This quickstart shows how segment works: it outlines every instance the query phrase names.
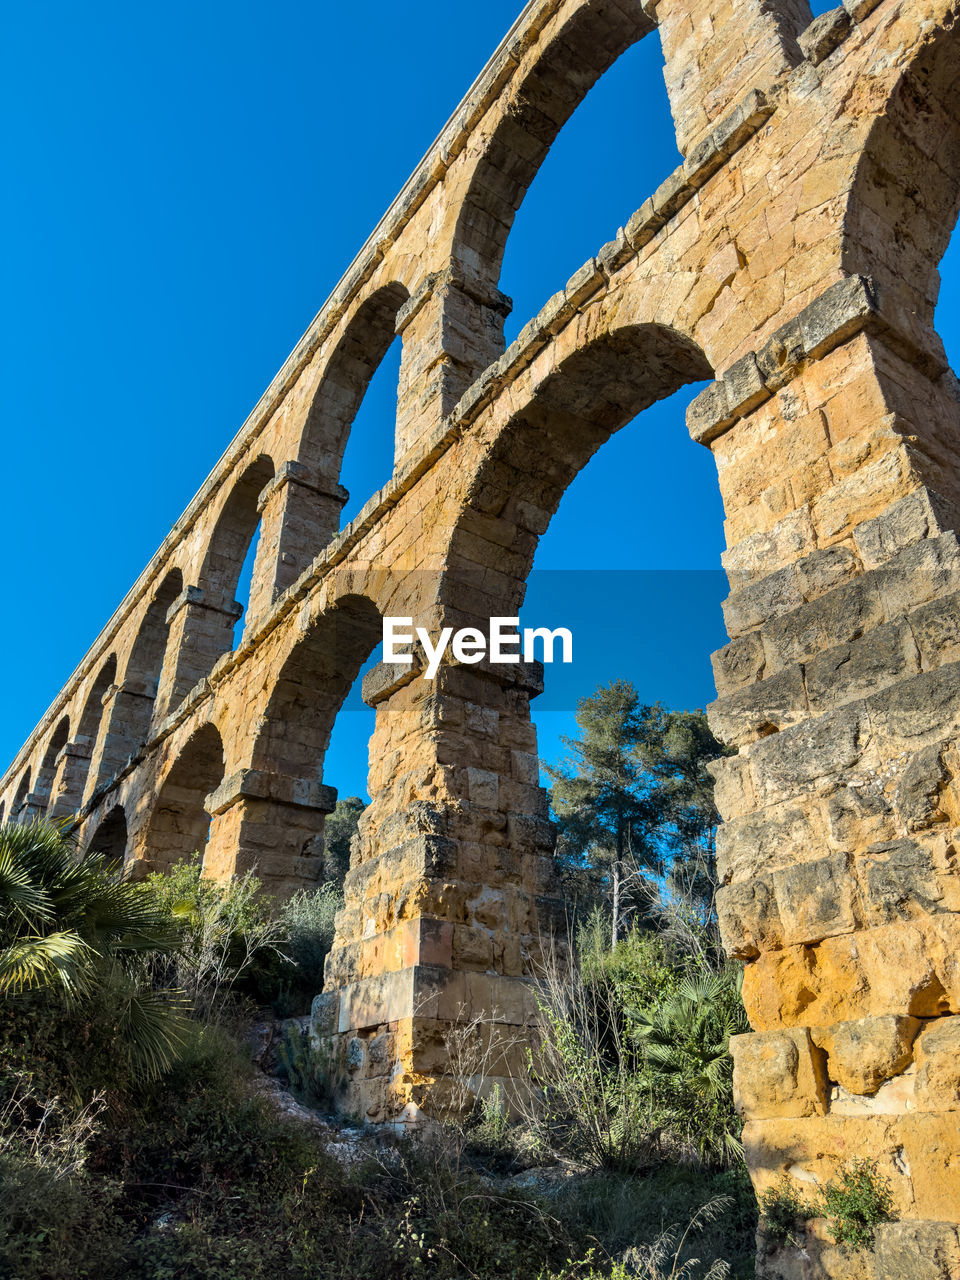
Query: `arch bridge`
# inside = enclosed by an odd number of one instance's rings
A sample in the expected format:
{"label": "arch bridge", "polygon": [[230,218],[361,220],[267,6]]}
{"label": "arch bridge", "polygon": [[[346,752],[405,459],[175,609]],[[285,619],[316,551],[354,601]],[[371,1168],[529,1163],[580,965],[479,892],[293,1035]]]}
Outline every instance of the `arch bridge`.
{"label": "arch bridge", "polygon": [[[605,440],[644,408],[690,382],[711,380],[688,407],[688,429],[715,457],[726,514],[727,645],[713,656],[718,692],[710,722],[738,753],[716,764],[722,923],[727,950],[745,962],[744,996],[754,1031],[733,1045],[749,1166],[760,1190],[785,1171],[809,1181],[853,1155],[874,1156],[891,1182],[901,1220],[880,1233],[884,1275],[960,1275],[960,879],[960,582],[960,393],[933,325],[941,260],[960,205],[960,9],[957,0],[852,0],[814,20],[806,0],[531,0],[198,493],[0,781],[6,819],[74,815],[78,835],[144,867],[162,867],[205,842],[205,867],[220,876],[253,867],[280,894],[315,883],[334,794],[323,778],[323,757],[341,701],[379,641],[382,615],[403,615],[434,631],[516,612],[536,547],[569,483]],[[559,912],[531,710],[538,670],[448,662],[429,683],[408,668],[376,668],[363,683],[376,715],[365,811],[314,1028],[328,1046],[345,1107],[376,1121],[411,1122],[446,1098],[444,1031],[468,1010],[521,1033],[533,1016],[529,977]],[[638,39],[659,39],[682,162],[504,348],[500,266],[515,213],[556,134],[599,76]],[[364,389],[395,335],[402,337],[393,476],[341,530],[340,460]],[[237,576],[258,520],[261,528],[244,633],[234,648]],[[810,1242],[822,1274],[847,1274],[826,1245]]]}

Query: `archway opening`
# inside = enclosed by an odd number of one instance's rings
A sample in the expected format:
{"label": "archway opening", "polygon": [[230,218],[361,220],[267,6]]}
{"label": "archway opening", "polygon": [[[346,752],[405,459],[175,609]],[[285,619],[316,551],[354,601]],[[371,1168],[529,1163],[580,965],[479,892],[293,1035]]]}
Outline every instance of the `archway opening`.
{"label": "archway opening", "polygon": [[[607,241],[613,239],[635,210],[681,162],[663,75],[663,58],[659,40],[654,33],[629,45],[595,83],[563,125],[522,197],[507,239],[500,276],[500,288],[513,299],[513,310],[505,322],[505,341],[509,343],[532,316]],[[643,128],[623,129],[624,120],[643,120]]]}
{"label": "archway opening", "polygon": [[349,495],[341,511],[340,526],[345,527],[358,513],[369,496],[385,485],[392,474],[397,411],[397,400],[402,354],[402,341],[397,336],[391,343],[368,383],[353,421],[344,451],[340,480]]}
{"label": "archway opening", "polygon": [[[538,389],[534,400],[507,426],[473,481],[462,521],[465,537],[454,536],[446,601],[458,612],[475,608],[478,628],[486,630],[486,615],[519,616],[521,627],[565,628],[572,634],[573,662],[546,664],[543,693],[528,703],[534,732],[525,769],[539,765],[541,787],[552,786],[544,765],[560,766],[568,755],[568,739],[579,739],[578,703],[619,682],[632,684],[640,709],[657,703],[674,712],[696,711],[716,697],[709,655],[727,641],[720,607],[728,589],[721,565],[723,514],[714,459],[690,439],[684,420],[685,405],[714,371],[695,343],[660,325],[636,324],[600,338],[570,355]],[[623,921],[622,905],[613,906],[613,879],[591,864],[591,883],[614,920]],[[497,535],[484,549],[485,525]],[[483,571],[484,595],[472,588]],[[570,899],[565,909],[580,912],[582,903]],[[513,528],[509,549],[497,544]]]}
{"label": "archway opening", "polygon": [[110,861],[122,867],[126,854],[128,831],[125,813],[122,806],[116,805],[109,811],[94,833],[87,846],[88,852],[102,854]]}
{"label": "archway opening", "polygon": [[100,735],[104,712],[103,700],[107,692],[116,680],[117,668],[116,654],[111,654],[104,663],[96,677],[85,700],[78,725],[77,745],[84,754],[79,761],[71,795],[63,797],[73,808],[78,807],[87,792],[92,781],[90,774],[91,762],[95,753]]}
{"label": "archway opening", "polygon": [[69,717],[63,717],[56,726],[50,738],[39,769],[34,789],[40,803],[49,811],[51,798],[51,793],[59,754],[68,741],[70,726]]}
{"label": "archway opening", "polygon": [[[216,636],[210,637],[206,665],[208,671],[223,653],[238,645],[249,617],[250,607],[256,587],[254,576],[261,531],[259,504],[262,492],[276,472],[270,456],[262,455],[247,467],[232,489],[217,520],[200,572],[200,584],[206,602],[224,622]],[[269,573],[269,566],[262,564],[257,572]]]}
{"label": "archway opening", "polygon": [[321,781],[324,773],[324,761],[334,721],[352,685],[382,638],[381,613],[371,601],[360,595],[346,595],[315,622],[287,659],[274,690],[252,758],[256,767],[293,777]]}
{"label": "archway opening", "polygon": [[15,822],[22,822],[27,818],[23,810],[30,792],[31,774],[29,768],[23,775],[15,793],[13,803],[11,807],[11,820]]}
{"label": "archway opening", "polygon": [[183,590],[183,579],[179,569],[173,569],[166,575],[147,609],[130,654],[123,679],[123,690],[127,697],[124,709],[124,722],[119,728],[133,751],[138,750],[148,738],[156,707],[156,701],[167,651],[169,624],[167,617],[170,607]]}
{"label": "archway opening", "polygon": [[382,615],[369,598],[347,594],[316,621],[287,659],[275,688],[254,753],[254,767],[310,784],[333,786],[338,792],[337,806],[325,831],[324,860],[317,879],[342,881],[349,856],[350,837],[366,801],[366,747],[373,730],[373,711],[360,702],[360,688],[364,673],[377,662],[382,634]]}
{"label": "archway opening", "polygon": [[[650,23],[639,4],[629,14],[626,7],[602,0],[599,4],[579,7],[543,49],[531,70],[514,86],[513,101],[490,136],[480,139],[483,150],[460,212],[455,232],[454,253],[464,268],[486,284],[495,285],[500,274],[500,265],[516,212],[560,130],[603,73],[636,41],[650,32]],[[633,208],[618,216],[612,228],[600,241],[607,240]],[[550,210],[548,226],[553,224],[556,211]]]}
{"label": "archway opening", "polygon": [[209,833],[210,815],[205,806],[206,797],[218,787],[224,776],[224,759],[221,739],[216,727],[208,724],[199,729],[188,741],[167,775],[159,791],[147,829],[142,866],[138,869],[145,871],[164,871],[197,853],[203,856]]}
{"label": "archway opening", "polygon": [[948,251],[960,207],[960,107],[956,93],[958,40],[954,30],[942,30],[924,44],[917,58],[901,73],[883,113],[873,123],[857,167],[846,220],[843,264],[846,270],[872,276],[881,288],[881,306],[919,347],[942,359],[942,347],[934,328],[934,312],[937,307],[937,329],[952,330],[953,292],[942,288],[941,270],[952,270],[956,249]]}
{"label": "archway opening", "polygon": [[342,480],[348,491],[354,486],[357,496],[334,521],[332,513],[327,516],[330,535],[351,518],[371,493],[384,483],[392,471],[401,344],[396,335],[396,316],[410,293],[399,282],[382,286],[361,304],[329,359],[310,406],[300,443],[299,460],[314,471],[331,495]]}

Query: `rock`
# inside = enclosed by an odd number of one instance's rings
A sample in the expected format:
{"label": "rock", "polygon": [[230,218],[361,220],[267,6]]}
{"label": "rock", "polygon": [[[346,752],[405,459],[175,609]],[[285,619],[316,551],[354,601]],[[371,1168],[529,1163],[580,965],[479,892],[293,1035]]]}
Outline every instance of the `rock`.
{"label": "rock", "polygon": [[884,1082],[901,1073],[911,1063],[913,1043],[922,1024],[917,1018],[890,1015],[839,1023],[829,1028],[815,1028],[811,1033],[814,1042],[828,1054],[827,1074],[851,1094],[873,1095]]}

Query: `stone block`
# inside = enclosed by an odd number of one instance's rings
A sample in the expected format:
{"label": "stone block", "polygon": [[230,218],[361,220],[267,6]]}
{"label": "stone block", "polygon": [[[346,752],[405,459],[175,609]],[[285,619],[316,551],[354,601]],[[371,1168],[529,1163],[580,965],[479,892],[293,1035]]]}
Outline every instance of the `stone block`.
{"label": "stone block", "polygon": [[951,509],[927,489],[920,488],[893,502],[881,514],[859,524],[853,531],[853,540],[865,568],[875,568],[884,564],[905,548],[925,539],[956,528],[957,522]]}
{"label": "stone block", "polygon": [[599,290],[605,282],[605,277],[596,260],[591,258],[571,276],[566,285],[564,291],[567,303],[571,308],[577,308]]}
{"label": "stone block", "polygon": [[620,228],[615,239],[604,244],[597,254],[597,263],[608,276],[614,274],[635,257],[635,250],[627,239],[624,227]]}
{"label": "stone block", "polygon": [[488,770],[470,768],[466,769],[467,792],[471,804],[490,809],[497,809],[499,804],[499,792],[500,780],[497,774]]}
{"label": "stone block", "polygon": [[655,213],[652,198],[648,198],[629,218],[624,228],[626,240],[636,252],[652,239],[658,229],[664,225],[664,218]]}
{"label": "stone block", "polygon": [[774,668],[798,662],[807,662],[818,654],[857,639],[886,620],[877,582],[872,578],[864,576],[812,601],[800,605],[793,611],[770,620],[763,632],[765,652]]}
{"label": "stone block", "polygon": [[709,385],[695,397],[686,410],[686,422],[689,433],[695,442],[708,446],[733,420],[728,408],[726,385],[721,379]]}
{"label": "stone block", "polygon": [[899,754],[905,750],[931,744],[922,742],[925,737],[937,742],[960,726],[960,663],[953,663],[934,671],[914,676],[868,697],[866,705],[871,724],[883,748],[890,754]]}
{"label": "stone block", "polygon": [[960,1107],[960,1016],[947,1016],[933,1019],[925,1023],[916,1044],[915,1056],[917,1065],[917,1075],[915,1092],[916,1104],[919,1110],[956,1112]]}
{"label": "stone block", "polygon": [[831,841],[842,850],[847,851],[871,842],[889,838],[893,832],[893,812],[883,792],[881,778],[871,782],[841,787],[831,793],[827,803],[828,826]]}
{"label": "stone block", "polygon": [[717,873],[723,883],[743,881],[815,857],[824,837],[822,817],[816,802],[789,802],[768,807],[726,821],[718,829],[716,840]]}
{"label": "stone block", "polygon": [[714,676],[718,691],[721,695],[759,679],[763,673],[765,659],[761,637],[758,633],[754,632],[736,638],[711,656]]}
{"label": "stone block", "polygon": [[828,937],[851,932],[855,927],[848,860],[844,855],[832,855],[776,872],[773,877],[780,917],[783,923],[784,942],[788,945],[814,943]]}
{"label": "stone block", "polygon": [[948,776],[943,760],[943,748],[936,743],[910,756],[903,771],[896,792],[895,803],[897,812],[909,832],[922,830],[944,819],[939,809],[940,791]]}
{"label": "stone block", "polygon": [[766,575],[757,582],[735,588],[723,603],[724,620],[728,632],[735,638],[775,618],[788,614],[803,604],[801,582],[796,566],[790,566]]}
{"label": "stone block", "polygon": [[735,417],[744,417],[771,395],[765,383],[756,360],[755,353],[749,352],[729,368],[724,375],[728,412]]}
{"label": "stone block", "polygon": [[783,931],[779,917],[772,878],[768,876],[722,886],[717,890],[716,903],[722,942],[726,953],[738,959],[752,960],[763,951],[779,948],[783,942]]}
{"label": "stone block", "polygon": [[939,595],[910,613],[908,619],[910,630],[916,643],[923,668],[927,670],[960,660],[960,591],[951,594]]}
{"label": "stone block", "polygon": [[[879,1224],[876,1231],[874,1251],[876,1280],[955,1280],[960,1274],[960,1243],[957,1224],[952,1222],[918,1221],[908,1220]],[[872,9],[879,0],[867,0]]]}
{"label": "stone block", "polygon": [[707,763],[707,770],[715,780],[714,801],[721,816],[725,820],[741,816],[754,806],[755,798],[749,762],[745,759],[738,757],[721,757]]}
{"label": "stone block", "polygon": [[842,0],[843,6],[852,20],[859,22],[863,21],[881,2],[881,0]]}
{"label": "stone block", "polygon": [[813,65],[817,65],[827,58],[838,46],[848,34],[851,24],[851,18],[845,7],[841,6],[817,17],[798,38],[798,42],[804,55]]}
{"label": "stone block", "polygon": [[870,729],[863,702],[851,704],[752,744],[744,750],[751,765],[758,794],[764,804],[788,799],[808,789],[812,784],[825,783],[859,763],[869,739]]}
{"label": "stone block", "polygon": [[800,721],[808,715],[807,699],[802,669],[798,666],[793,667],[719,699],[707,708],[708,720],[713,733],[722,741],[731,745],[740,745],[765,737]]}
{"label": "stone block", "polygon": [[736,1108],[747,1121],[775,1118],[797,1118],[823,1114],[826,1104],[825,1057],[812,1041],[806,1028],[789,1028],[777,1031],[736,1035],[730,1038],[730,1051],[734,1061],[734,1095]]}
{"label": "stone block", "polygon": [[850,1093],[860,1095],[874,1095],[884,1082],[902,1073],[912,1061],[914,1041],[922,1024],[916,1017],[887,1015],[842,1022],[828,1028],[814,1028],[811,1032],[814,1043],[828,1054],[827,1075]]}
{"label": "stone block", "polygon": [[868,695],[878,689],[886,687],[905,676],[915,674],[919,668],[919,661],[911,630],[904,624],[891,623],[876,628],[857,640],[836,647],[814,657],[805,668],[805,682],[812,712],[819,713],[833,707]]}

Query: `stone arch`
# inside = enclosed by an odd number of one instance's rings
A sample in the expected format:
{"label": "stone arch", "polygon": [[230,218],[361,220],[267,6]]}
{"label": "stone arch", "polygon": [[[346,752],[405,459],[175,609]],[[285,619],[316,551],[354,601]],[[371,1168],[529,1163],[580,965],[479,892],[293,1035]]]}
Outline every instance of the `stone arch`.
{"label": "stone arch", "polygon": [[34,790],[38,803],[48,813],[52,807],[53,791],[59,756],[69,739],[70,725],[69,716],[64,716],[56,725],[50,737],[37,774]]}
{"label": "stone arch", "polygon": [[102,854],[111,861],[120,865],[124,862],[127,846],[128,830],[125,812],[121,804],[111,808],[87,844],[87,851]]}
{"label": "stone arch", "polygon": [[197,730],[188,740],[167,773],[158,791],[137,862],[137,872],[165,870],[198,851],[203,856],[210,829],[211,814],[206,806],[207,798],[222,782],[224,771],[224,753],[220,734],[213,724],[207,723]]}
{"label": "stone arch", "polygon": [[69,798],[72,808],[78,807],[85,795],[86,786],[90,778],[93,753],[97,747],[104,714],[104,699],[116,681],[117,667],[116,654],[111,653],[103,663],[88,693],[79,718],[74,748],[71,776],[65,778],[64,799]]}
{"label": "stone arch", "polygon": [[[872,123],[857,162],[848,199],[842,261],[845,271],[871,276],[881,288],[881,312],[943,368],[947,363],[941,340],[934,330],[934,312],[940,292],[939,263],[946,252],[960,209],[960,27],[953,22],[931,29],[909,57],[901,54],[894,65],[899,70],[881,112]],[[902,18],[906,43],[914,29],[912,16],[906,12]]]}
{"label": "stone arch", "polygon": [[115,776],[130,758],[137,755],[149,737],[155,718],[158,691],[168,657],[169,611],[183,590],[182,572],[173,568],[167,573],[143,614],[122,675],[106,692],[103,717],[97,742],[92,755],[85,799]]}
{"label": "stone arch", "polygon": [[[234,599],[242,566],[260,522],[259,502],[264,489],[275,476],[273,459],[263,453],[248,465],[230,491],[222,507],[213,530],[200,571],[199,584],[207,603],[221,608],[227,621],[224,631],[225,641],[216,653],[211,645],[211,667],[221,653],[229,650],[232,625],[228,619],[236,604]],[[251,600],[255,591],[255,586],[251,591]]]}
{"label": "stone arch", "polygon": [[16,790],[11,808],[11,821],[20,822],[28,820],[31,815],[24,811],[30,795],[31,772],[29,768],[23,774]]}
{"label": "stone arch", "polygon": [[[531,402],[500,430],[472,481],[451,543],[448,580],[457,598],[463,594],[458,584],[465,583],[479,610],[488,616],[518,607],[537,545],[569,484],[603,443],[645,409],[690,383],[712,377],[713,370],[695,341],[660,324],[630,322],[569,353],[539,385]],[[492,599],[486,586],[478,591],[476,573],[495,567],[504,596]],[[513,529],[509,549],[502,545],[505,525]]]}
{"label": "stone arch", "polygon": [[171,606],[183,590],[183,579],[180,569],[172,569],[165,577],[146,610],[130,652],[123,677],[124,690],[142,699],[129,723],[129,736],[141,744],[148,734],[158,687],[166,654],[169,628],[167,614]]}
{"label": "stone arch", "polygon": [[[561,938],[563,913],[552,865],[553,832],[539,775],[536,736],[528,705],[540,688],[536,667],[450,662],[426,682],[411,668],[378,667],[364,682],[365,699],[377,706],[377,725],[371,748],[370,805],[361,824],[358,852],[346,880],[346,907],[339,917],[320,1010],[337,1029],[339,1050],[357,1065],[339,1076],[346,1106],[363,1106],[370,1118],[384,1118],[387,1106],[372,1081],[378,1069],[366,1056],[383,1024],[395,1016],[411,1046],[403,1070],[443,1073],[421,1048],[443,1042],[435,1019],[457,1021],[465,1007],[488,1010],[491,1024],[522,1025],[532,998],[526,976],[535,971],[546,938]],[[452,522],[442,573],[420,576],[404,613],[420,614],[429,631],[471,625],[486,632],[491,616],[512,615],[519,606],[537,543],[569,484],[603,442],[645,408],[686,384],[712,376],[711,366],[697,344],[672,328],[633,321],[566,353],[537,385],[528,404],[505,417],[494,402],[463,455],[457,493],[464,495]],[[508,1092],[524,1074],[521,1058],[506,1050],[496,1072]]]}
{"label": "stone arch", "polygon": [[[177,709],[199,681],[207,677],[220,657],[235,647],[237,621],[245,613],[245,634],[249,632],[275,597],[278,577],[282,569],[282,529],[273,528],[265,505],[275,478],[274,462],[267,454],[260,454],[243,471],[223,501],[201,563],[198,583],[185,587],[169,614],[169,660],[165,665],[158,691],[155,724]],[[235,600],[241,573],[252,551],[254,557],[247,607]]]}
{"label": "stone arch", "polygon": [[361,668],[382,638],[382,620],[379,608],[365,596],[352,594],[342,597],[314,622],[284,663],[274,688],[253,753],[253,767],[312,782],[322,782],[323,761],[336,716]]}
{"label": "stone arch", "polygon": [[640,5],[624,6],[611,0],[576,8],[566,23],[555,32],[525,76],[517,78],[511,88],[511,97],[492,132],[485,139],[455,221],[452,250],[454,260],[488,287],[496,284],[512,222],[527,190],[562,127],[602,74],[636,41],[654,29]]}
{"label": "stone arch", "polygon": [[397,314],[410,295],[403,284],[392,282],[380,287],[363,301],[351,319],[328,361],[319,381],[308,411],[299,443],[298,462],[315,470],[328,486],[336,486],[350,429],[371,380],[396,335]]}
{"label": "stone arch", "polygon": [[280,667],[266,710],[259,719],[259,730],[250,759],[250,766],[228,776],[207,800],[217,826],[210,837],[204,865],[214,877],[253,869],[268,890],[286,896],[298,887],[311,888],[322,873],[324,817],[335,808],[336,790],[323,783],[323,763],[334,721],[363,664],[381,639],[381,613],[366,596],[344,595],[309,626]]}

